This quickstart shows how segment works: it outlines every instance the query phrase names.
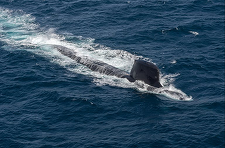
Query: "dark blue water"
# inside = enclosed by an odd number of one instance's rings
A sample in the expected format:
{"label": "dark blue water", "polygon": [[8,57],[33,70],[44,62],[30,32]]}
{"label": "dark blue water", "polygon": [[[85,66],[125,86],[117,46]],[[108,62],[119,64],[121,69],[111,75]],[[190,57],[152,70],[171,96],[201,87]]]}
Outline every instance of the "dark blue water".
{"label": "dark blue water", "polygon": [[[220,0],[163,1],[157,0],[150,1],[142,0],[107,0],[103,1],[97,0],[90,1],[78,0],[74,1],[66,0],[0,0],[0,147],[71,147],[75,148],[82,147],[142,148],[169,147],[185,147],[189,148],[198,147],[223,148],[225,144],[224,115],[224,10],[224,1]],[[154,62],[159,68],[161,72],[161,82],[165,88],[178,92],[184,96],[186,101],[177,101],[176,96],[158,95],[140,88],[136,85],[125,80],[91,71],[87,68],[64,56],[52,48],[51,44],[65,46],[75,50],[81,55],[85,55],[102,61],[129,72],[132,66],[133,60],[138,58]]]}

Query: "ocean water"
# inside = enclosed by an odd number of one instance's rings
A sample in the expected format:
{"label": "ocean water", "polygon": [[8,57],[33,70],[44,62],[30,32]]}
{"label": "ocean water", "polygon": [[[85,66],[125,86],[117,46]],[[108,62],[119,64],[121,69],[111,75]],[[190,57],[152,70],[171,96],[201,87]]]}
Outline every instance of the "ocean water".
{"label": "ocean water", "polygon": [[[194,0],[188,1],[155,0],[151,1],[143,0],[94,0],[90,1],[78,0],[74,1],[66,0],[0,0],[0,148],[15,147],[23,148],[46,147],[93,148],[98,147],[127,148],[174,148],[178,147],[221,148],[225,147],[224,90],[224,1],[205,0],[201,1]],[[82,65],[61,54],[50,45],[61,45],[74,50],[80,55],[99,60],[129,72],[135,59],[141,59],[155,63],[160,69],[161,82],[164,90],[173,90],[186,99],[179,102],[178,96],[167,94],[160,95],[155,92],[149,92],[144,88],[140,88],[137,83],[131,83],[126,80],[94,72]]]}

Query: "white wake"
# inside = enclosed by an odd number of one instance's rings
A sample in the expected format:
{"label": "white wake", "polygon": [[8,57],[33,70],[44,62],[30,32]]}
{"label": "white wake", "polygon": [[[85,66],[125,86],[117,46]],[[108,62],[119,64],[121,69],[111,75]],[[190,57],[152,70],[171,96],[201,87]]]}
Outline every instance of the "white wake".
{"label": "white wake", "polygon": [[[147,90],[148,86],[141,82],[132,83],[125,79],[104,75],[97,72],[93,72],[88,68],[84,66],[79,64],[67,57],[63,55],[56,50],[50,45],[61,45],[76,51],[79,56],[86,56],[91,59],[97,59],[113,66],[119,68],[128,72],[131,70],[133,63],[135,59],[143,59],[151,62],[151,59],[146,58],[139,56],[134,55],[126,51],[113,49],[101,45],[94,42],[94,39],[90,38],[84,38],[80,36],[68,35],[60,35],[56,34],[54,29],[44,30],[39,25],[35,23],[35,18],[29,14],[27,14],[22,11],[14,11],[6,9],[0,7],[0,41],[1,41],[7,44],[4,48],[7,50],[25,50],[44,57],[49,59],[50,62],[56,63],[64,67],[70,71],[81,74],[86,75],[93,77],[93,83],[100,86],[107,85],[125,88],[132,88],[144,93],[153,93],[160,96],[164,96],[178,101],[180,97],[187,101],[192,100],[192,96],[187,96],[184,92],[174,87],[173,82],[179,74],[161,74],[161,83],[165,87],[151,91]],[[177,93],[172,94],[167,92],[167,90]],[[69,42],[67,38],[74,40]]]}

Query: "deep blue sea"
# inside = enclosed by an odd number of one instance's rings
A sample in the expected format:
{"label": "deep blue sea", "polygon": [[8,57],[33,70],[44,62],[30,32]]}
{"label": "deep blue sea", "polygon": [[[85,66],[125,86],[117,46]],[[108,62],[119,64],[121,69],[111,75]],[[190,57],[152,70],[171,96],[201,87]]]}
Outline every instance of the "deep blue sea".
{"label": "deep blue sea", "polygon": [[[0,0],[0,148],[48,148],[52,147],[69,148],[197,148],[225,148],[225,125],[224,110],[225,106],[224,93],[224,52],[224,0],[218,0],[128,0],[10,0]],[[116,67],[129,72],[135,59],[141,59],[155,63],[160,69],[161,82],[164,86],[163,89],[179,92],[186,99],[182,101],[177,100],[177,96],[166,94],[161,95],[148,91],[144,88],[139,88],[137,84],[114,76],[109,76],[95,72],[63,55],[50,45],[60,45],[72,49],[81,55],[102,61]]]}

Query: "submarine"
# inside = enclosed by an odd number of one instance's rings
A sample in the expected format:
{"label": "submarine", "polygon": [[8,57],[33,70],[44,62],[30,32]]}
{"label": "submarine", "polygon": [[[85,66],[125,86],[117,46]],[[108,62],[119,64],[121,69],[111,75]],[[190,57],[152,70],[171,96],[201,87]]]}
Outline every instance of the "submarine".
{"label": "submarine", "polygon": [[[178,92],[166,89],[163,89],[163,85],[160,82],[160,72],[158,67],[153,63],[138,59],[139,60],[135,60],[131,70],[130,73],[98,60],[92,60],[85,56],[79,56],[76,52],[71,49],[64,46],[58,45],[51,45],[52,47],[56,49],[62,54],[76,61],[76,62],[86,66],[93,71],[95,71],[106,75],[115,76],[119,78],[123,78],[126,79],[131,82],[134,82],[138,80],[143,82],[148,85],[147,90],[160,95],[168,94],[171,96],[176,96],[177,100],[185,100],[186,97],[182,94],[178,93]],[[144,87],[142,85],[137,85],[142,88]]]}
{"label": "submarine", "polygon": [[160,73],[158,68],[155,64],[142,60],[135,60],[131,70],[129,74],[125,71],[110,65],[101,61],[97,60],[92,60],[85,57],[78,56],[77,53],[66,47],[59,45],[51,45],[56,49],[62,54],[76,61],[76,62],[86,66],[93,71],[95,71],[104,74],[118,77],[119,78],[124,78],[131,82],[135,82],[137,80],[143,81],[145,83],[151,86],[158,88],[162,87],[162,86],[159,81],[159,73]]}

